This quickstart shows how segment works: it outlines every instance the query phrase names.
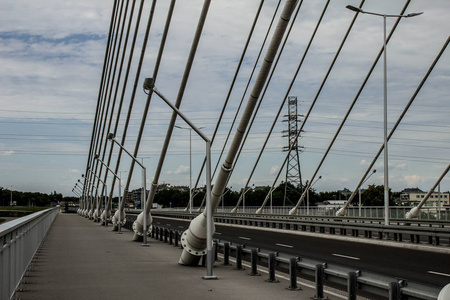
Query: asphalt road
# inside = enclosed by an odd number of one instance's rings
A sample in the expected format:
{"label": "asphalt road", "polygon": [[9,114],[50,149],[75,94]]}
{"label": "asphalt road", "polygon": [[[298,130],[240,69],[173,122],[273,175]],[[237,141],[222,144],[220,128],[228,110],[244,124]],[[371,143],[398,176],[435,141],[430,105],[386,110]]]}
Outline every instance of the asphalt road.
{"label": "asphalt road", "polygon": [[[257,247],[268,250],[322,261],[352,268],[356,270],[368,271],[441,288],[450,282],[450,255],[446,254],[427,251],[409,249],[405,247],[393,247],[369,244],[318,237],[294,234],[288,232],[284,233],[268,231],[255,228],[249,229],[238,227],[225,226],[216,224],[216,231],[214,238],[241,244],[251,247]],[[182,231],[188,228],[189,222],[181,220],[153,217],[153,225],[162,226]]]}

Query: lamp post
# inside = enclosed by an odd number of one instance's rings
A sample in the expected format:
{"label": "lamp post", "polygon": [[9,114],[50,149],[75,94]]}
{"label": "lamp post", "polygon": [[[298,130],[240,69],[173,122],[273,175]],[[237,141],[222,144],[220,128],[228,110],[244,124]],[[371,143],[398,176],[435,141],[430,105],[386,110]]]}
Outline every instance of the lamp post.
{"label": "lamp post", "polygon": [[[86,213],[86,218],[87,216],[90,220],[93,216],[93,207],[94,209],[93,201],[89,201],[90,209],[88,207],[88,211]],[[84,176],[86,175],[82,174],[82,178],[83,176],[91,186],[97,190],[97,198],[98,196],[98,188],[94,185],[92,181],[86,177]]]}
{"label": "lamp post", "polygon": [[10,192],[10,206],[13,206],[12,189],[13,185],[11,185]]}
{"label": "lamp post", "polygon": [[322,177],[323,176],[319,176],[314,183],[310,185],[307,190],[307,215],[309,215],[309,191],[311,187],[317,183],[317,181],[319,181]]}
{"label": "lamp post", "polygon": [[[155,88],[153,78],[146,78],[144,84],[144,92],[147,90],[151,90],[156,94],[167,104],[171,107],[173,111],[185,121],[206,143],[206,186],[207,190],[206,195],[206,209],[204,213],[197,216],[191,224],[188,230],[184,232],[182,240],[186,241],[185,235],[187,235],[187,231],[193,232],[200,228],[190,228],[196,219],[202,222],[206,216],[206,239],[207,249],[206,247],[207,260],[206,264],[207,270],[207,275],[202,277],[205,279],[217,279],[217,277],[213,275],[213,271],[214,257],[212,247],[213,223],[213,215],[212,217],[213,210],[211,200],[211,140],[197,127],[175,106],[160,92]],[[182,243],[183,248],[184,248],[182,256],[184,255],[185,251],[190,251],[189,246],[189,242]]]}
{"label": "lamp post", "polygon": [[[82,183],[80,179],[78,179],[78,183],[80,183],[82,191],[82,196],[83,208],[80,212],[81,216],[86,216],[88,211],[88,205],[86,197],[86,193],[83,191],[85,191],[84,187],[85,187],[83,183]],[[88,192],[87,188],[86,191]],[[83,175],[82,176],[83,178]]]}
{"label": "lamp post", "polygon": [[[83,202],[82,196],[83,194],[83,190],[79,185],[78,187],[78,183],[77,181],[74,187],[74,190],[79,192],[80,196],[79,194],[79,207],[77,211],[77,214],[81,215],[82,208]],[[75,190],[78,188],[80,190]]]}
{"label": "lamp post", "polygon": [[[120,211],[121,195],[121,178],[104,162],[99,158],[98,154],[94,155],[94,159],[98,160],[101,164],[107,168],[107,170],[111,172],[119,181],[118,189],[119,195],[119,201],[118,199],[119,208],[118,213],[116,212],[114,216],[114,218],[118,218],[118,233],[121,233],[121,220],[125,220],[125,216],[122,216],[122,212]],[[102,213],[102,217],[104,216],[105,220],[105,224],[107,224],[108,214],[108,213],[105,205],[105,208],[104,215]],[[108,207],[109,205],[109,200],[108,202]]]}
{"label": "lamp post", "polygon": [[376,169],[374,169],[372,173],[363,181],[358,191],[359,193],[359,217],[361,217],[361,204],[362,206],[361,199],[361,193],[362,195],[361,188],[362,190],[361,186],[375,173],[376,173]]}
{"label": "lamp post", "polygon": [[[192,213],[193,204],[192,197],[192,128],[188,127],[184,127],[176,125],[174,127],[181,129],[189,130],[189,151],[190,155],[189,160],[189,177],[190,175],[189,184],[189,213]],[[205,128],[203,127],[198,127],[199,130]]]}
{"label": "lamp post", "polygon": [[[119,143],[119,141],[115,138],[113,133],[109,133],[107,136],[107,140],[109,140],[114,143],[114,142],[125,152],[142,168],[143,185],[144,193],[143,195],[145,195],[146,189],[146,169],[144,165],[140,162],[125,148]],[[143,230],[142,228],[143,241],[142,246],[149,246],[147,242],[147,215],[148,215],[146,211],[146,200],[145,198],[140,200],[143,201],[143,210],[142,214],[143,222]],[[138,226],[136,222],[140,217],[141,216],[140,214],[134,224]],[[137,233],[138,229],[134,231]]]}
{"label": "lamp post", "polygon": [[[97,208],[95,212],[94,213],[94,220],[95,222],[99,222],[100,216],[100,205],[98,197],[98,187],[97,190]],[[87,170],[96,177],[98,181],[102,183],[103,184],[105,188],[103,189],[107,190],[107,188],[106,184],[99,176],[89,169]],[[105,195],[104,195],[105,197],[107,196]],[[105,208],[106,210],[106,207]]]}
{"label": "lamp post", "polygon": [[384,72],[384,100],[383,104],[384,108],[384,157],[384,194],[385,216],[385,225],[389,225],[389,191],[388,168],[388,156],[387,133],[387,52],[386,21],[387,17],[406,18],[417,16],[422,14],[424,12],[416,13],[410,13],[406,15],[392,15],[369,12],[365,11],[360,8],[351,5],[347,5],[346,8],[353,11],[365,14],[368,14],[383,17],[384,35],[383,53],[384,65],[383,74]]}

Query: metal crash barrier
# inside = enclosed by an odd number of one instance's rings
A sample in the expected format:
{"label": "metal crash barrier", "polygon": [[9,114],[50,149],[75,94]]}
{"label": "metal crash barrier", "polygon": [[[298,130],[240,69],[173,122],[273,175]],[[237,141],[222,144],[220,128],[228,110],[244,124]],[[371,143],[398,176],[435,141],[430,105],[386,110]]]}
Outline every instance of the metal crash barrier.
{"label": "metal crash barrier", "polygon": [[0,299],[10,299],[13,295],[41,243],[59,212],[59,208],[50,208],[0,225],[0,237],[1,241],[0,256],[0,282],[1,288]]}
{"label": "metal crash barrier", "polygon": [[[241,244],[234,245],[230,242],[218,240],[214,240],[215,257],[217,252],[221,252],[223,256],[223,266],[229,265],[230,257],[234,255],[236,270],[243,270],[242,261],[245,260],[251,263],[251,269],[250,276],[260,275],[258,272],[258,263],[267,268],[269,277],[265,282],[278,282],[275,275],[275,271],[288,270],[290,279],[288,289],[299,289],[297,273],[315,278],[315,295],[310,295],[314,299],[324,299],[324,281],[346,287],[348,294],[348,299],[356,299],[357,291],[363,291],[375,295],[392,299],[421,299],[447,299],[450,292],[450,284],[441,290],[437,288],[396,278],[361,270],[354,270],[350,268],[311,259],[304,257],[290,257],[280,253],[263,250],[259,248],[248,248]],[[158,239],[158,231],[162,234],[169,231],[169,240],[159,238],[160,241],[178,246],[179,238],[179,232],[175,230],[157,226],[153,226],[152,234],[152,238]]]}

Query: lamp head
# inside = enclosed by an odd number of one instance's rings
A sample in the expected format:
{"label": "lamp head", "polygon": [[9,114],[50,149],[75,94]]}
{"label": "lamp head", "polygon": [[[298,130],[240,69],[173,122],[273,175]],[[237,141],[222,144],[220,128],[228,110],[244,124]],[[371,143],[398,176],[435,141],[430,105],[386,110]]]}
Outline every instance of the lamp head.
{"label": "lamp head", "polygon": [[406,18],[413,17],[423,14],[423,12],[418,12],[420,13],[410,13],[405,16]]}
{"label": "lamp head", "polygon": [[154,82],[153,78],[145,78],[143,85],[144,92],[145,91],[151,90],[154,86]]}
{"label": "lamp head", "polygon": [[113,140],[114,138],[114,134],[112,133],[108,133],[107,138],[107,140]]}
{"label": "lamp head", "polygon": [[365,12],[360,8],[350,5],[347,5],[346,8],[353,11],[363,13]]}
{"label": "lamp head", "polygon": [[81,175],[84,179],[85,175],[84,174]]}
{"label": "lamp head", "polygon": [[376,173],[376,169],[375,170],[374,168],[373,173]]}
{"label": "lamp head", "polygon": [[98,153],[97,155],[96,153],[94,156],[94,159],[98,159],[99,157]]}

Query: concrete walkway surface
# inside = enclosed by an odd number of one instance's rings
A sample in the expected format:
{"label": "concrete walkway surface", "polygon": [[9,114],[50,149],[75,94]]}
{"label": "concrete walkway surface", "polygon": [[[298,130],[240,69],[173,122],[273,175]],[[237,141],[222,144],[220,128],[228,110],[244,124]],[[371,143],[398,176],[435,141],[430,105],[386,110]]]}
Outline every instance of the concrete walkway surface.
{"label": "concrete walkway surface", "polygon": [[[143,247],[140,242],[132,242],[132,231],[124,230],[122,235],[112,231],[112,226],[105,227],[77,215],[69,214],[59,214],[37,253],[22,284],[18,287],[23,291],[16,292],[15,299],[59,299],[106,299],[110,300],[117,299],[241,299],[312,299],[316,293],[314,289],[302,286],[301,290],[288,290],[289,282],[283,279],[278,283],[267,283],[268,276],[265,272],[258,276],[248,276],[249,270],[235,270],[233,266],[222,266],[220,261],[215,263],[213,271],[218,280],[205,280],[201,278],[206,274],[206,267],[191,267],[179,265],[178,262],[182,249],[148,237],[149,247]],[[328,299],[346,299],[325,293]]]}

